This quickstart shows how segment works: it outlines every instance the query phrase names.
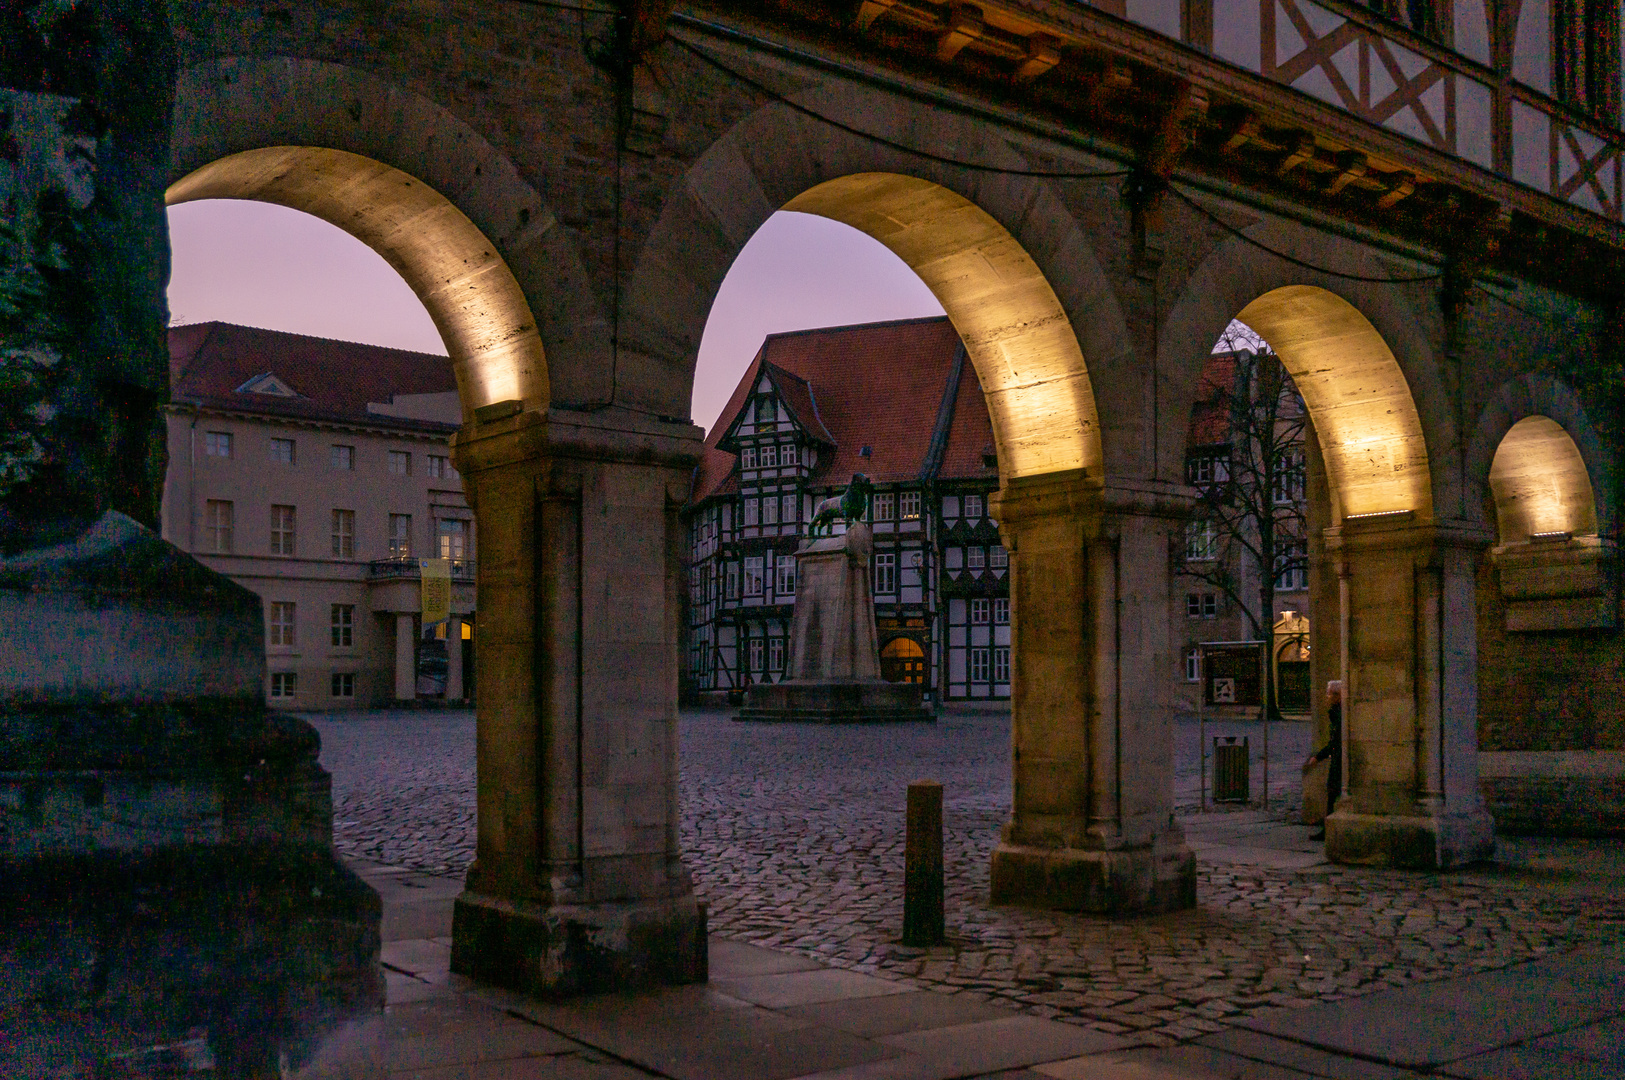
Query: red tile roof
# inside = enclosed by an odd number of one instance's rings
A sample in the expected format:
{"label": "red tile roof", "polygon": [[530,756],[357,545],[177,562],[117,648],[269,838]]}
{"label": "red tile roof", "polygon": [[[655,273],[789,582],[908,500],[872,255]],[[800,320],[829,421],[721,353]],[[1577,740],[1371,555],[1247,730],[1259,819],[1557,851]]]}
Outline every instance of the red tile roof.
{"label": "red tile roof", "polygon": [[1232,422],[1229,410],[1229,396],[1236,386],[1238,353],[1227,352],[1210,355],[1203,366],[1187,432],[1187,447],[1228,445],[1232,438]]}
{"label": "red tile roof", "polygon": [[[368,403],[390,403],[393,395],[446,393],[457,389],[449,357],[216,322],[207,322],[170,328],[171,400],[178,403],[307,419],[362,422],[372,425],[438,431],[454,430],[454,425],[369,413]],[[250,380],[270,372],[300,396],[291,398],[237,390]]]}
{"label": "red tile roof", "polygon": [[[822,448],[810,484],[843,486],[856,471],[882,483],[919,479],[961,341],[947,318],[937,317],[793,332],[768,336],[708,436],[706,454],[695,473],[694,501],[737,490],[734,474],[735,454],[718,448],[757,385],[765,364],[780,387],[787,407],[815,438],[825,438],[806,418],[813,414],[833,445]],[[983,453],[992,454],[993,436],[985,402],[972,363],[964,363],[949,436],[937,477],[997,479],[997,466],[984,463]],[[872,449],[869,458],[860,454],[865,445]]]}

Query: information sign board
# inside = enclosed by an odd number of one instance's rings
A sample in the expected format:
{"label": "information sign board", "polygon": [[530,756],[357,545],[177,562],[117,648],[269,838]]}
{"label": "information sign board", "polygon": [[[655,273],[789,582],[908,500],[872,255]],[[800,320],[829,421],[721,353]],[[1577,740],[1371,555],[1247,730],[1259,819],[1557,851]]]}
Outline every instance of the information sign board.
{"label": "information sign board", "polygon": [[1202,644],[1204,704],[1211,706],[1261,706],[1262,642],[1217,642]]}

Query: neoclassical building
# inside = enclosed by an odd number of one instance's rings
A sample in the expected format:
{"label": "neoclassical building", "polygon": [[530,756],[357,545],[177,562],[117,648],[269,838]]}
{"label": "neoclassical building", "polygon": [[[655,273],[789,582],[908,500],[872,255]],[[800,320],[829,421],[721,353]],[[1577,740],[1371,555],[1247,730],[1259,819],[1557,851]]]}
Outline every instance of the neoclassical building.
{"label": "neoclassical building", "polygon": [[[444,357],[208,321],[171,329],[172,393],[166,411],[169,459],[162,508],[162,537],[261,595],[266,623],[267,694],[272,706],[312,710],[377,707],[422,699],[459,700],[472,695],[474,524],[447,442],[460,421],[452,364]],[[426,629],[422,626],[420,558],[449,560],[452,619]]]}
{"label": "neoclassical building", "polygon": [[997,484],[997,460],[985,399],[958,335],[945,317],[781,333],[767,338],[711,431],[686,512],[689,539],[686,689],[693,694],[733,691],[782,678],[796,589],[795,556],[818,500],[843,490],[856,472],[867,475],[876,487],[869,513],[875,539],[871,576],[884,677],[926,685],[946,700],[1010,697],[1009,563],[987,503]]}

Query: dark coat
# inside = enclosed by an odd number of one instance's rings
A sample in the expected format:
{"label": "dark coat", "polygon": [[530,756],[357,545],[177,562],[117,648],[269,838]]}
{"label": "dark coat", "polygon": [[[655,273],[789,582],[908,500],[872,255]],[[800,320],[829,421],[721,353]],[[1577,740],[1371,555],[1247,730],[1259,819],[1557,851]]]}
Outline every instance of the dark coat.
{"label": "dark coat", "polygon": [[1342,791],[1342,708],[1340,702],[1328,708],[1329,738],[1328,743],[1313,755],[1313,760],[1318,761],[1329,759],[1327,787],[1327,806],[1329,814],[1335,807],[1335,803]]}

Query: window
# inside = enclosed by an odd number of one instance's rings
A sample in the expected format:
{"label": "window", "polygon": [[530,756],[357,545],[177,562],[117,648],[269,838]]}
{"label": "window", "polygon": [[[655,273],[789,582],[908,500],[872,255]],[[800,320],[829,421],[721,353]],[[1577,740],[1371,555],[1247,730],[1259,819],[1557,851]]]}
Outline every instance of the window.
{"label": "window", "polygon": [[226,458],[230,459],[233,455],[233,436],[228,432],[205,432],[205,450],[206,456]]}
{"label": "window", "polygon": [[1617,0],[1560,0],[1552,6],[1552,35],[1555,45],[1554,94],[1565,103],[1605,123],[1618,124],[1620,116],[1620,12]]}
{"label": "window", "polygon": [[769,496],[761,500],[761,520],[763,525],[769,525],[776,524],[778,520],[779,500],[775,497]]}
{"label": "window", "polygon": [[979,546],[974,546],[966,549],[965,555],[967,568],[973,570],[980,570],[985,567],[986,549]]}
{"label": "window", "polygon": [[295,602],[274,601],[270,606],[270,645],[279,646],[292,646],[296,644],[296,606]]}
{"label": "window", "polygon": [[891,521],[895,515],[895,495],[891,493],[877,493],[873,497],[871,516],[871,521]]}
{"label": "window", "polygon": [[755,418],[757,423],[774,423],[777,419],[777,410],[774,400],[770,397],[762,397],[757,399],[756,404]]}
{"label": "window", "polygon": [[993,622],[998,625],[1008,625],[1010,620],[1010,602],[1008,598],[996,598],[992,600],[993,616]]}
{"label": "window", "polygon": [[411,556],[411,514],[389,514],[388,554],[392,558],[406,558]]}
{"label": "window", "polygon": [[297,685],[297,674],[289,672],[272,673],[270,677],[271,681],[270,696],[274,699],[281,699],[292,698],[296,695]]}
{"label": "window", "polygon": [[969,520],[975,520],[983,517],[983,498],[979,495],[966,495],[964,499],[964,517]]}
{"label": "window", "polygon": [[1304,456],[1302,450],[1294,447],[1283,450],[1279,455],[1276,461],[1272,487],[1273,502],[1277,505],[1290,505],[1304,499]]}
{"label": "window", "polygon": [[796,558],[792,555],[780,555],[777,560],[777,570],[776,593],[781,597],[790,597],[794,595],[796,586]]}
{"label": "window", "polygon": [[438,542],[438,557],[443,559],[462,560],[468,558],[468,522],[460,519],[440,519],[437,524]]}
{"label": "window", "polygon": [[759,448],[759,463],[762,468],[772,468],[778,466],[777,447],[773,444],[765,444]]}
{"label": "window", "polygon": [[332,469],[340,471],[353,471],[355,467],[355,446],[335,444],[330,447],[330,463]]}
{"label": "window", "polygon": [[330,690],[332,698],[353,698],[355,694],[355,676],[353,672],[332,672]]}
{"label": "window", "polygon": [[270,438],[269,458],[272,462],[291,465],[295,463],[295,443],[294,439]]}
{"label": "window", "polygon": [[332,604],[331,609],[331,645],[337,648],[353,647],[353,635],[355,604]]}
{"label": "window", "polygon": [[785,640],[779,637],[775,637],[768,640],[768,668],[770,672],[782,673],[784,669],[785,649]]}
{"label": "window", "polygon": [[1187,617],[1192,618],[1212,619],[1218,615],[1218,595],[1213,593],[1188,593],[1187,598]]}
{"label": "window", "polygon": [[426,469],[428,477],[437,478],[453,478],[457,477],[456,469],[452,468],[448,456],[428,455],[426,459]]}
{"label": "window", "polygon": [[234,503],[226,500],[207,500],[205,505],[204,526],[204,551],[211,553],[228,554],[233,551],[234,541]]}
{"label": "window", "polygon": [[746,499],[744,502],[744,511],[743,524],[747,526],[753,526],[758,524],[759,508],[758,500],[754,499]]}
{"label": "window", "polygon": [[1184,677],[1186,682],[1196,683],[1201,681],[1201,652],[1199,648],[1192,647],[1186,650],[1184,656]]}
{"label": "window", "polygon": [[292,556],[295,552],[296,512],[294,506],[273,504],[271,508],[271,522],[270,549],[272,554]]}
{"label": "window", "polygon": [[990,668],[990,649],[985,647],[970,648],[970,679],[974,682],[989,682]]}
{"label": "window", "polygon": [[997,569],[1008,568],[1009,558],[1008,550],[1001,544],[996,544],[989,547],[988,552],[988,566]]}
{"label": "window", "polygon": [[992,677],[995,683],[1008,683],[1010,679],[1010,657],[1011,651],[1009,646],[999,646],[993,648],[992,664],[993,668]]}
{"label": "window", "polygon": [[1300,591],[1308,588],[1307,571],[1307,547],[1305,541],[1278,543],[1278,550],[1274,558],[1275,578],[1275,589],[1283,591]]}
{"label": "window", "polygon": [[389,474],[403,476],[411,476],[411,452],[395,451],[389,451],[387,457]]}
{"label": "window", "polygon": [[1197,487],[1209,487],[1227,482],[1229,478],[1229,458],[1226,452],[1193,453],[1187,457],[1187,482]]}
{"label": "window", "polygon": [[875,554],[873,560],[874,590],[876,594],[891,594],[896,592],[896,554]]}
{"label": "window", "polygon": [[795,524],[797,517],[797,497],[793,494],[786,494],[781,497],[781,521],[790,524]]}
{"label": "window", "polygon": [[750,597],[763,595],[764,587],[763,583],[764,559],[760,556],[753,556],[744,558],[745,596]]}
{"label": "window", "polygon": [[1187,523],[1185,542],[1185,557],[1187,561],[1206,561],[1216,559],[1217,549],[1217,533],[1212,522],[1206,519]]}
{"label": "window", "polygon": [[1440,38],[1438,11],[1438,0],[1366,0],[1366,4],[1371,10],[1415,31],[1420,34],[1436,39]]}
{"label": "window", "polygon": [[921,515],[921,495],[918,491],[901,492],[898,497],[898,512],[899,520],[918,520]]}
{"label": "window", "polygon": [[990,619],[991,604],[989,598],[972,598],[970,602],[970,620],[972,624],[983,625],[988,624]]}
{"label": "window", "polygon": [[757,449],[753,446],[748,446],[741,449],[740,458],[740,464],[742,468],[749,469],[753,469],[757,467]]}
{"label": "window", "polygon": [[793,444],[781,444],[779,452],[781,466],[793,466],[797,464],[798,458],[798,454],[797,447]]}
{"label": "window", "polygon": [[764,640],[760,638],[752,638],[749,642],[748,654],[750,671],[759,673],[763,670],[764,650]]}
{"label": "window", "polygon": [[739,576],[739,565],[730,561],[726,566],[725,589],[725,598],[729,600],[738,598]]}
{"label": "window", "polygon": [[349,558],[354,556],[354,532],[355,514],[353,510],[336,509],[332,510],[332,554],[337,557]]}

